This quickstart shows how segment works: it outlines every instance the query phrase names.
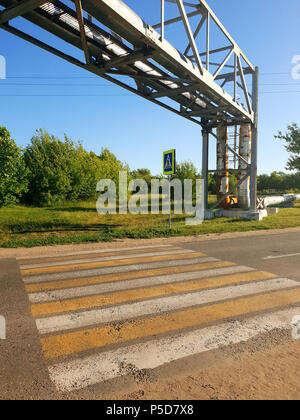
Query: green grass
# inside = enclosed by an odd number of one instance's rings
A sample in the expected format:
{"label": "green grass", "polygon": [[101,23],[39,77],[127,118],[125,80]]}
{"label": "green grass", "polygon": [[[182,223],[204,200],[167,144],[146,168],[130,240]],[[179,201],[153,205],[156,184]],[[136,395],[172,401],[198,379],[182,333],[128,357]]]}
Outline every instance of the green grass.
{"label": "green grass", "polygon": [[[280,229],[300,226],[300,202],[296,204],[294,208],[280,210],[278,215],[272,215],[260,222],[221,218],[203,222],[203,225],[190,227],[185,225],[185,217],[181,215],[172,215],[173,223],[172,232],[168,227],[168,215],[112,215],[100,216],[95,209],[95,202],[82,202],[78,203],[70,203],[59,206],[41,208],[17,206],[0,209],[0,247],[11,248],[63,244],[109,241],[125,238],[148,238],[173,236],[200,235],[211,233],[237,232],[257,230]],[[214,202],[215,197],[210,197],[210,202]]]}

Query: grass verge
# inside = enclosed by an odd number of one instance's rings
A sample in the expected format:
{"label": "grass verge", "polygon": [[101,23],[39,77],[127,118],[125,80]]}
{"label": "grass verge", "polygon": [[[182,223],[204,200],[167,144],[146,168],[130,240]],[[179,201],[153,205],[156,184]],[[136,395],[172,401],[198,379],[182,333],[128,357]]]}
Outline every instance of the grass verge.
{"label": "grass verge", "polygon": [[[203,235],[211,233],[244,232],[258,230],[281,229],[300,226],[300,202],[296,203],[294,208],[280,210],[278,215],[272,215],[260,222],[237,219],[230,219],[222,218],[209,221],[204,221],[202,225],[196,226],[185,226],[185,216],[179,215],[173,215],[173,226],[171,232],[168,227],[168,215],[110,215],[100,216],[95,209],[95,203],[85,202],[83,203],[69,203],[59,207],[36,208],[20,206],[0,209],[0,247],[7,248],[29,247],[51,245],[110,241],[127,238],[152,238],[176,236]],[[211,197],[209,201],[213,202],[215,198]]]}

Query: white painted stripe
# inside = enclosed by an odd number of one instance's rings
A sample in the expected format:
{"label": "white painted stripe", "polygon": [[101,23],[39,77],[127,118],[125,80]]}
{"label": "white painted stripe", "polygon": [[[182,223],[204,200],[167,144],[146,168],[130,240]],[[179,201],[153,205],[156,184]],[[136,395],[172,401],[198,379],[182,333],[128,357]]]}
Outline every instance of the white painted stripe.
{"label": "white painted stripe", "polygon": [[78,264],[78,265],[83,264],[99,262],[114,260],[120,260],[136,258],[143,257],[147,257],[160,256],[172,254],[188,254],[195,253],[195,251],[183,249],[177,250],[173,250],[171,249],[167,251],[160,251],[147,253],[133,254],[120,254],[116,256],[103,257],[94,259],[84,259],[63,261],[30,265],[24,265],[20,268],[24,270],[27,269],[31,269],[53,267],[67,266],[71,265]]}
{"label": "white painted stripe", "polygon": [[277,259],[283,258],[287,258],[291,257],[300,256],[300,253],[297,253],[293,254],[280,255],[274,256],[269,256],[262,259],[266,260]]}
{"label": "white painted stripe", "polygon": [[300,307],[296,307],[258,316],[241,321],[228,321],[219,325],[201,329],[186,333],[174,334],[170,336],[105,352],[84,358],[82,357],[66,363],[57,364],[49,367],[50,376],[59,391],[71,391],[84,388],[101,382],[128,374],[130,366],[139,370],[146,369],[153,369],[173,361],[228,345],[236,344],[250,339],[258,335],[277,329],[290,329],[292,318],[300,313]]}
{"label": "white painted stripe", "polygon": [[155,299],[112,307],[107,308],[81,312],[47,318],[36,319],[36,324],[38,329],[41,334],[45,334],[97,325],[101,324],[127,320],[136,318],[141,316],[156,315],[166,312],[173,311],[199,305],[209,304],[215,302],[263,293],[287,288],[300,287],[299,283],[295,281],[287,279],[274,279],[270,280],[235,286],[225,287],[218,289],[208,290]]}
{"label": "white painted stripe", "polygon": [[173,274],[154,277],[148,277],[130,280],[123,280],[118,282],[104,283],[95,285],[65,289],[45,292],[29,293],[29,299],[31,303],[39,303],[56,301],[100,294],[119,291],[158,285],[196,279],[201,279],[229,274],[242,273],[252,271],[254,270],[252,268],[241,266],[235,266],[231,267],[227,267],[193,272]]}
{"label": "white painted stripe", "polygon": [[166,261],[152,262],[121,266],[110,267],[91,269],[71,272],[53,273],[49,273],[40,275],[28,276],[23,277],[24,282],[27,284],[37,283],[51,281],[55,281],[80,278],[84,277],[97,276],[106,274],[121,273],[135,271],[178,266],[184,266],[208,262],[215,262],[220,260],[214,258],[208,257],[198,257],[191,259],[172,260]]}
{"label": "white painted stripe", "polygon": [[75,256],[101,253],[114,252],[144,249],[155,248],[160,248],[169,247],[171,248],[175,246],[176,248],[176,245],[167,244],[165,245],[151,245],[147,246],[127,247],[121,248],[101,249],[85,251],[81,251],[68,253],[61,253],[54,255],[48,255],[37,257],[30,256],[24,257],[17,257],[17,260],[31,260],[44,259],[48,258],[50,259],[60,257]]}

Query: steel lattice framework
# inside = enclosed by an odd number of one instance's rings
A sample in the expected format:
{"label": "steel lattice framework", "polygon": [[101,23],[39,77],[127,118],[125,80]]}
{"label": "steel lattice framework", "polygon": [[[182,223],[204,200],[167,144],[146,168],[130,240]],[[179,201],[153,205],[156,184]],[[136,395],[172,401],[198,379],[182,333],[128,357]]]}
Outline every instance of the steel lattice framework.
{"label": "steel lattice framework", "polygon": [[[0,27],[5,30],[73,64],[120,86],[201,126],[203,130],[203,162],[202,169],[207,189],[208,165],[208,138],[218,126],[235,126],[245,124],[252,124],[252,156],[251,163],[245,162],[244,178],[251,176],[251,209],[256,211],[257,135],[257,115],[258,69],[254,67],[204,0],[152,0],[153,6],[159,8],[160,21],[151,25],[134,12],[121,0],[56,0],[51,2],[43,0],[0,0],[0,3],[5,9],[0,12]],[[65,41],[83,52],[83,61],[62,51],[19,29],[13,20],[20,16]],[[169,42],[166,35],[168,27],[181,22],[181,32],[188,40],[185,50],[181,51]],[[212,24],[218,31],[219,46],[212,49]],[[167,17],[166,3],[172,4],[175,17]],[[236,150],[230,149],[239,161],[243,159]],[[200,47],[205,42],[205,48]]]}

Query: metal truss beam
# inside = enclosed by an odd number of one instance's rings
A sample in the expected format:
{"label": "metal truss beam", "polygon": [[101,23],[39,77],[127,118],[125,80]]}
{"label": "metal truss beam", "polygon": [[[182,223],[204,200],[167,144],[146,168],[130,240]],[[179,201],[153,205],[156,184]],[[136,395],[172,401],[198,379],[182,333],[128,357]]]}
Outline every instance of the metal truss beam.
{"label": "metal truss beam", "polygon": [[[201,30],[206,19],[206,18],[207,17],[203,16],[198,25],[193,35],[194,39],[196,40],[197,37]],[[184,50],[184,54],[186,57],[191,47],[191,44],[189,43],[185,51]],[[203,54],[199,54],[201,59],[201,57],[202,55],[206,55],[206,53]]]}
{"label": "metal truss beam", "polygon": [[219,28],[220,30],[226,37],[234,47],[235,52],[239,55],[243,57],[243,58],[247,64],[252,70],[254,73],[255,69],[255,68],[250,61],[243,52],[234,40],[221,22],[207,3],[206,0],[198,0],[200,5],[200,10],[204,10],[204,13],[207,12]]}
{"label": "metal truss beam", "polygon": [[5,25],[0,25],[0,29],[1,28],[10,33],[21,38],[22,39],[47,51],[67,61],[72,64],[89,71],[96,75],[100,76],[109,81],[155,104],[160,106],[165,109],[185,118],[186,119],[201,126],[202,126],[201,122],[193,118],[184,115],[179,111],[144,94],[138,90],[133,88],[118,80],[105,74],[101,73],[101,70],[97,66],[92,64],[88,65],[73,57],[64,53],[49,45],[44,43],[41,41],[7,24],[3,24]]}
{"label": "metal truss beam", "polygon": [[198,65],[201,75],[203,75],[203,66],[194,37],[194,36],[191,29],[186,11],[182,0],[176,0],[185,28],[187,35],[188,36],[191,48],[192,49]]}
{"label": "metal truss beam", "polygon": [[150,48],[144,48],[146,49],[137,50],[133,52],[125,54],[124,56],[117,57],[113,58],[109,61],[103,65],[103,71],[107,72],[109,70],[115,68],[120,65],[129,65],[140,59],[145,59],[151,57],[152,51],[154,51]]}
{"label": "metal truss beam", "polygon": [[11,6],[0,12],[0,24],[6,23],[7,22],[19,16],[21,16],[25,14],[29,11],[33,10],[39,7],[43,4],[47,2],[48,1],[42,0],[23,0],[21,2]]}
{"label": "metal truss beam", "polygon": [[[182,21],[182,17],[180,16],[178,16],[178,17],[167,20],[163,22],[163,26],[167,26],[178,22]],[[198,10],[198,11],[191,12],[187,14],[187,17],[190,18],[198,15],[202,13]],[[150,26],[154,29],[157,29],[161,27],[161,23],[152,25]]]}
{"label": "metal truss beam", "polygon": [[[39,0],[24,0],[18,4],[13,0],[0,0],[0,5],[7,7],[0,15],[3,19],[17,14],[16,10],[12,13],[13,9],[18,8],[19,15],[84,52],[85,64],[54,48],[47,46],[47,50],[98,75],[169,110],[199,125],[211,128],[220,124],[227,125],[254,122],[253,97],[247,88],[245,74],[254,74],[254,68],[233,40],[205,1],[199,0],[192,2],[184,0],[160,0],[161,12],[161,23],[154,26],[162,28],[160,34],[132,11],[120,0],[73,0],[75,6],[71,7],[58,0],[52,3]],[[165,26],[182,20],[189,42],[184,55],[166,40],[164,31]],[[211,24],[213,20],[226,38],[225,45],[215,49],[211,48]],[[206,51],[198,51],[197,40],[201,29],[206,23]],[[178,18],[166,19],[165,3],[173,3],[180,13]],[[236,91],[238,87],[244,91],[247,104],[247,109],[238,103]],[[225,58],[218,63],[211,60],[211,55],[228,51]],[[231,67],[228,63],[233,54],[236,62],[231,73],[224,74],[224,68]],[[226,92],[224,87],[229,81],[234,81],[234,96]],[[199,22],[193,34],[189,19],[199,16]],[[186,56],[191,48],[196,65]],[[249,65],[246,69],[242,68],[240,57]],[[32,41],[29,33],[22,33],[22,37]],[[84,12],[94,19],[93,23],[84,17]],[[2,25],[5,30],[14,31],[12,26]],[[46,46],[36,40],[33,42],[42,48]],[[132,81],[137,85],[137,90],[132,87]],[[165,104],[167,98],[172,100]],[[217,67],[211,72],[213,66]],[[241,83],[237,80],[240,76]]]}
{"label": "metal truss beam", "polygon": [[189,86],[183,86],[179,88],[173,89],[170,93],[170,89],[167,89],[156,92],[151,94],[150,97],[153,98],[172,97],[182,93],[187,92],[196,91],[194,90],[198,87],[197,86],[196,84],[192,84]]}
{"label": "metal truss beam", "polygon": [[[227,31],[205,0],[156,0],[161,14],[161,22],[151,27],[128,7],[125,0],[73,0],[67,4],[60,0],[49,2],[42,0],[0,0],[0,5],[6,8],[0,14],[0,28],[13,34],[69,62],[125,89],[130,92],[202,127],[203,133],[203,158],[202,171],[205,193],[205,209],[208,209],[207,195],[208,187],[209,160],[209,135],[216,137],[213,130],[220,126],[235,126],[245,124],[252,124],[252,156],[250,164],[231,147],[227,148],[240,163],[247,164],[246,169],[228,169],[243,175],[236,186],[231,189],[213,208],[215,208],[250,176],[250,190],[251,212],[257,209],[257,152],[258,130],[258,69],[254,67]],[[22,17],[83,52],[85,60],[81,61],[57,48],[51,46],[34,37],[28,32],[23,32],[7,23],[18,16]],[[189,44],[181,51],[167,41],[165,28],[181,21]],[[178,17],[167,17],[165,3],[172,3],[179,13]],[[224,43],[213,49],[213,25],[220,33],[218,39],[224,39]],[[241,105],[237,99],[241,90],[245,95],[246,106]],[[247,85],[246,75],[252,75],[251,90]],[[233,93],[226,86],[233,81]],[[190,19],[195,19],[194,32]],[[201,45],[198,41],[201,34]],[[85,18],[85,12],[90,17]]]}
{"label": "metal truss beam", "polygon": [[90,64],[90,54],[87,43],[85,28],[83,17],[83,14],[81,0],[74,0],[75,2],[76,10],[78,21],[80,32],[81,40],[82,44],[82,48],[84,51],[85,56],[86,64]]}
{"label": "metal truss beam", "polygon": [[[199,5],[192,3],[188,3],[190,2],[183,1],[183,4],[188,7],[197,8],[199,8]],[[176,0],[164,0],[167,2],[171,3],[176,4]]]}

